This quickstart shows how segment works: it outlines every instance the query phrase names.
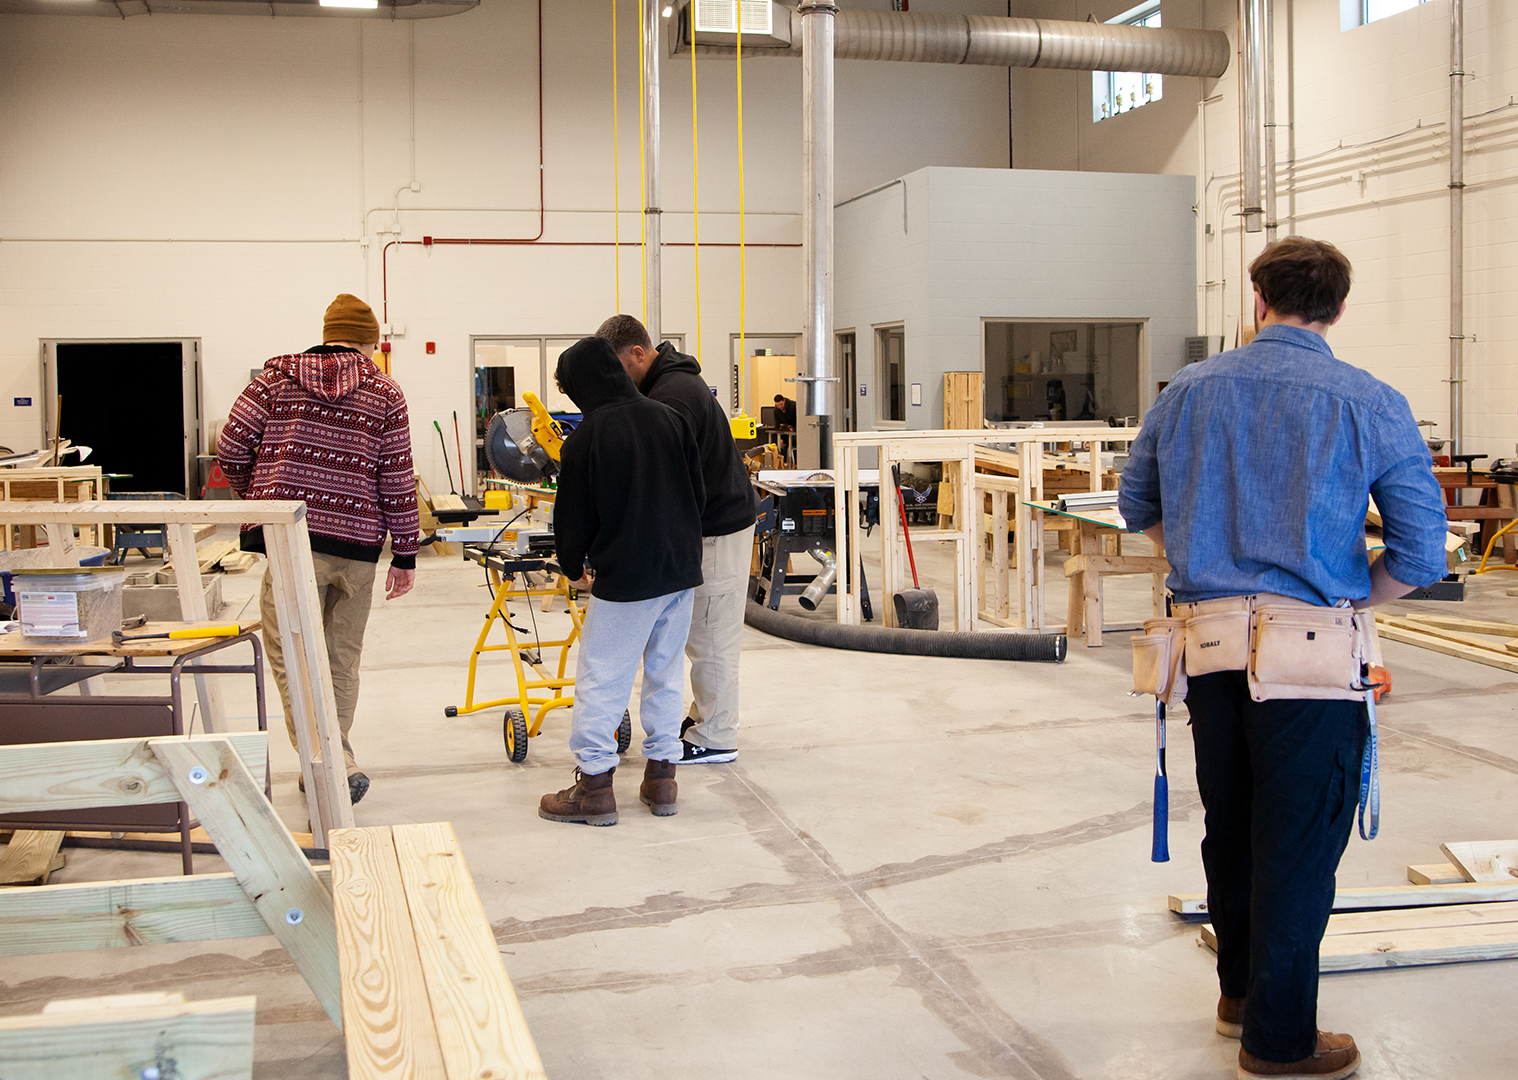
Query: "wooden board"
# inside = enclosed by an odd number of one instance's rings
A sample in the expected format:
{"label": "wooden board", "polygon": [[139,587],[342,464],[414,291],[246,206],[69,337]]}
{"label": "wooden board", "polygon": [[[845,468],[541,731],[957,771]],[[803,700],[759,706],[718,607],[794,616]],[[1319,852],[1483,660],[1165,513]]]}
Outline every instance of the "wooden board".
{"label": "wooden board", "polygon": [[141,1077],[144,1067],[158,1065],[161,1076],[189,1080],[245,1080],[252,1077],[255,998],[248,996],[190,1003],[134,1004],[99,998],[83,1004],[88,1008],[51,1009],[40,1015],[0,1017],[0,1073],[8,1080],[97,1080]]}
{"label": "wooden board", "polygon": [[[1518,958],[1518,902],[1422,908],[1391,912],[1378,911],[1332,915],[1320,949],[1320,972],[1366,970],[1486,960]],[[1202,929],[1201,943],[1216,951],[1216,939],[1209,924]]]}
{"label": "wooden board", "polygon": [[390,827],[337,829],[329,833],[348,1072],[350,1080],[434,1080],[447,1078],[414,930]]}
{"label": "wooden board", "polygon": [[943,425],[945,429],[971,429],[984,427],[983,374],[978,371],[945,372],[943,378]]}
{"label": "wooden board", "polygon": [[[184,798],[274,935],[278,938],[335,1025],[342,1029],[335,925],[331,893],[318,879],[265,798],[261,788],[234,751],[230,735],[192,740],[154,739],[149,744]],[[206,778],[197,784],[195,769],[205,769]]]}
{"label": "wooden board", "polygon": [[[177,500],[152,503],[152,521],[168,524],[288,524],[305,520],[305,504],[299,501],[227,500]],[[58,522],[72,525],[139,521],[144,517],[144,503],[137,501],[86,501],[66,504],[30,502],[0,503],[0,524],[40,524]]]}
{"label": "wooden board", "polygon": [[1469,882],[1509,882],[1518,883],[1518,840],[1446,843],[1441,845],[1441,851]]}
{"label": "wooden board", "polygon": [[485,1077],[518,1080],[538,1080],[545,1076],[541,1062],[451,825],[444,823],[394,826],[392,836],[430,997],[442,1054],[450,1078]]}
{"label": "wooden board", "polygon": [[1518,635],[1518,623],[1477,620],[1419,613],[1394,616],[1399,619],[1444,629],[1511,638]]}
{"label": "wooden board", "polygon": [[1384,621],[1378,615],[1377,620],[1378,634],[1384,639],[1418,646],[1435,652],[1518,673],[1518,656],[1514,656],[1503,651],[1480,648],[1435,636],[1427,632],[1407,628],[1403,625]]}
{"label": "wooden board", "polygon": [[0,885],[45,883],[55,867],[64,834],[60,831],[16,830],[0,857]]}
{"label": "wooden board", "polygon": [[[22,657],[43,656],[77,656],[81,655],[149,657],[178,656],[193,652],[218,639],[208,638],[158,639],[128,642],[116,645],[108,638],[74,641],[24,637],[19,631],[0,635],[0,656]],[[162,633],[199,626],[229,626],[227,621],[201,619],[193,621],[169,621],[151,622],[129,632],[129,636],[151,633]],[[260,629],[262,624],[258,619],[239,621],[239,632],[246,633]]]}
{"label": "wooden board", "polygon": [[[179,789],[151,748],[151,744],[187,744],[214,741],[203,736],[168,736],[151,739],[101,740],[0,746],[0,814],[131,805],[148,805],[180,801]],[[258,781],[260,795],[267,754],[267,732],[241,732],[215,737],[228,740]]]}
{"label": "wooden board", "polygon": [[[1339,912],[1518,901],[1518,881],[1473,884],[1462,880],[1454,884],[1339,888],[1336,892],[1332,910]],[[1203,915],[1207,913],[1206,894],[1179,894],[1168,897],[1169,910],[1184,915]]]}
{"label": "wooden board", "polygon": [[1465,884],[1467,880],[1458,868],[1448,863],[1409,865],[1407,869],[1408,880],[1416,885]]}
{"label": "wooden board", "polygon": [[[221,873],[114,881],[58,884],[43,888],[0,890],[0,923],[6,930],[0,937],[0,957],[237,938],[267,936],[271,931],[232,873]],[[326,887],[329,870],[320,866],[315,871]]]}

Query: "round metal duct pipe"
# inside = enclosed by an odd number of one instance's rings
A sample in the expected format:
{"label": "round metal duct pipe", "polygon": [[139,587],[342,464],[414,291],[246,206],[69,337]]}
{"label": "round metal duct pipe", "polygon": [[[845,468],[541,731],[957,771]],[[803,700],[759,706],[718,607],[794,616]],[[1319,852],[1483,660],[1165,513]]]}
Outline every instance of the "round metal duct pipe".
{"label": "round metal duct pipe", "polygon": [[[1098,71],[1131,71],[1181,76],[1221,77],[1227,70],[1232,52],[1227,35],[1219,31],[1155,28],[1069,21],[850,9],[841,9],[835,14],[835,54],[838,59],[912,62]],[[801,13],[791,11],[791,47],[783,48],[744,45],[747,58],[801,55]],[[698,44],[697,51],[731,55],[732,46]],[[676,52],[684,52],[690,46],[682,34],[672,42]]]}
{"label": "round metal duct pipe", "polygon": [[1227,70],[1230,53],[1228,37],[1220,31],[1150,28],[1100,23],[850,9],[842,9],[836,15],[836,54],[838,58],[1078,70],[1138,71],[1166,75],[1219,77]]}

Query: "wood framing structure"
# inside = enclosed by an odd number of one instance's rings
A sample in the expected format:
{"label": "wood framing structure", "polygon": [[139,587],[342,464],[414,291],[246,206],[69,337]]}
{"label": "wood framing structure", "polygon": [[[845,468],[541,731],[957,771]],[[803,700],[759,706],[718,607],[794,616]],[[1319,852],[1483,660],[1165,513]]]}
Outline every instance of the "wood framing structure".
{"label": "wood framing structure", "polygon": [[[104,480],[102,467],[81,465],[42,468],[0,469],[0,502],[77,502],[104,499]],[[0,551],[12,549],[12,523],[7,523],[0,531]],[[36,538],[29,525],[22,522],[23,547],[33,547]],[[103,530],[97,526],[91,530],[91,544],[98,544],[103,537]]]}
{"label": "wood framing structure", "polygon": [[[864,538],[857,511],[861,452],[877,451],[880,470],[880,535],[885,618],[891,626],[894,609],[891,597],[906,585],[906,555],[900,525],[897,494],[889,479],[892,463],[943,462],[945,480],[955,479],[955,528],[915,530],[913,543],[940,541],[956,543],[955,629],[973,631],[980,604],[981,547],[986,538],[980,500],[990,494],[993,504],[992,547],[1007,530],[996,531],[997,504],[1000,500],[1014,533],[1015,548],[1006,556],[1004,569],[1016,573],[1017,616],[1011,617],[1011,589],[993,555],[992,582],[985,610],[993,624],[1045,632],[1043,538],[1045,512],[1026,504],[1043,500],[1047,447],[1055,443],[1090,442],[1079,470],[1087,474],[1087,490],[1102,491],[1101,442],[1133,442],[1141,429],[1045,426],[1041,428],[932,430],[884,430],[835,434],[835,503],[838,525],[835,545],[839,568],[837,621],[844,625],[862,625],[861,587],[854,569]],[[975,471],[977,462],[994,457],[1004,473],[1016,470],[1011,484]]]}
{"label": "wood framing structure", "polygon": [[[196,525],[262,525],[275,605],[315,845],[326,848],[329,829],[352,826],[353,821],[318,595],[303,502],[214,500],[153,503],[153,517],[166,523],[171,560],[180,566],[196,566]],[[0,503],[0,530],[15,524],[42,525],[47,531],[50,548],[58,553],[56,565],[66,565],[74,546],[74,528],[129,521],[142,517],[142,502],[89,501],[74,503]],[[208,618],[204,594],[197,574],[175,575],[183,620],[204,623]],[[203,675],[195,677],[207,732],[226,731],[225,712],[212,681]]]}

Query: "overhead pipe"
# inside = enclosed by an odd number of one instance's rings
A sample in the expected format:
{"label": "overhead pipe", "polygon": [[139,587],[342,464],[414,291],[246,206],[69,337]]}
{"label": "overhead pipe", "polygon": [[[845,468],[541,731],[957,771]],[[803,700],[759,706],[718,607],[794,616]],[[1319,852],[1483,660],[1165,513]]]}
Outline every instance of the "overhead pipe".
{"label": "overhead pipe", "polygon": [[[1230,47],[1226,35],[1217,31],[1142,27],[1056,20],[851,9],[837,10],[833,21],[835,58],[1092,71],[1136,71],[1166,75],[1218,78],[1228,69]],[[792,12],[791,47],[771,48],[745,46],[745,57],[805,55],[804,12]],[[697,44],[697,51],[732,55],[732,46]],[[691,47],[685,36],[675,41],[675,52]]]}
{"label": "overhead pipe", "polygon": [[1464,135],[1463,112],[1463,83],[1465,75],[1463,68],[1463,0],[1451,0],[1450,143],[1450,390],[1449,451],[1451,455],[1463,454],[1463,193]]}
{"label": "overhead pipe", "polygon": [[804,375],[798,377],[804,415],[818,418],[819,469],[832,467],[831,419],[835,400],[834,343],[832,339],[833,277],[834,129],[834,31],[838,8],[829,0],[806,0],[800,8],[802,24],[803,138],[804,157],[803,256],[807,301],[803,327]]}
{"label": "overhead pipe", "polygon": [[1277,156],[1274,42],[1274,0],[1263,0],[1263,59],[1262,66],[1263,100],[1264,221],[1267,245],[1275,243],[1278,237],[1277,192]]}
{"label": "overhead pipe", "polygon": [[1261,56],[1259,0],[1240,0],[1241,12],[1240,47],[1241,52],[1240,91],[1242,109],[1241,130],[1241,170],[1243,189],[1241,212],[1246,233],[1261,232],[1263,212],[1261,186],[1259,97],[1261,76]]}
{"label": "overhead pipe", "polygon": [[661,343],[661,271],[660,136],[659,120],[660,112],[659,64],[658,52],[660,0],[641,0],[641,22],[644,95],[642,103],[645,134],[644,161],[644,204],[645,246],[644,250],[645,304],[644,322],[650,338],[656,346]]}

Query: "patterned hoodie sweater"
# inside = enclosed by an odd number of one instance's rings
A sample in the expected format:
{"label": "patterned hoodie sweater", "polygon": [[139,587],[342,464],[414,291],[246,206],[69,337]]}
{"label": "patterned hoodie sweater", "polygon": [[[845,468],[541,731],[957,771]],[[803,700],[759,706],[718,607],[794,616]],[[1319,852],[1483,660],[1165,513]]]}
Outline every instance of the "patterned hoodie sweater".
{"label": "patterned hoodie sweater", "polygon": [[[317,346],[303,353],[273,357],[235,402],[220,437],[217,456],[232,488],[246,499],[305,501],[312,551],[377,563],[388,531],[391,538],[392,564],[399,569],[413,569],[419,542],[417,506],[407,406],[399,386],[359,352],[338,346]],[[244,527],[241,546],[247,550],[264,551],[261,527]]]}

